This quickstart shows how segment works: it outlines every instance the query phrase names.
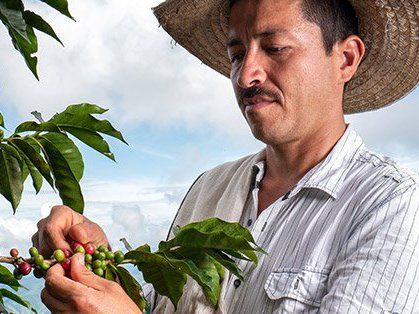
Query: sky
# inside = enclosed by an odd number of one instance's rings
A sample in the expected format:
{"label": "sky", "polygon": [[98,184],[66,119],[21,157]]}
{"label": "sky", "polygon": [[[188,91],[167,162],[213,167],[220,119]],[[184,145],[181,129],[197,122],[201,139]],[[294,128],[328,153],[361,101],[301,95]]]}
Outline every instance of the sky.
{"label": "sky", "polygon": [[[154,246],[166,237],[167,230],[188,187],[200,173],[223,162],[256,152],[264,146],[254,139],[236,104],[230,81],[203,64],[172,40],[158,24],[151,10],[161,0],[101,0],[69,1],[71,12],[77,22],[60,15],[39,1],[28,1],[28,7],[40,14],[53,26],[65,47],[43,34],[38,33],[39,47],[38,62],[39,82],[31,75],[18,52],[14,50],[4,29],[0,28],[0,112],[4,115],[6,126],[11,130],[24,120],[32,120],[31,111],[40,111],[45,119],[65,109],[67,105],[84,102],[94,103],[110,110],[105,115],[123,134],[129,145],[108,139],[117,160],[116,164],[80,144],[85,160],[85,174],[82,180],[82,188],[86,202],[85,215],[102,226],[114,248],[122,248],[119,238],[125,237],[134,245],[149,243]],[[418,102],[419,94],[418,89],[392,106],[377,111],[347,116],[346,119],[363,138],[367,146],[376,151],[389,156],[415,171],[419,170]],[[45,185],[41,194],[35,195],[32,187],[28,183],[16,215],[12,215],[11,206],[5,201],[0,199],[0,254],[5,256],[13,245],[23,252],[30,248],[30,238],[36,230],[36,222],[49,214],[51,206],[61,203],[59,197]],[[41,309],[38,297],[41,283],[28,280],[29,291],[26,295]]]}

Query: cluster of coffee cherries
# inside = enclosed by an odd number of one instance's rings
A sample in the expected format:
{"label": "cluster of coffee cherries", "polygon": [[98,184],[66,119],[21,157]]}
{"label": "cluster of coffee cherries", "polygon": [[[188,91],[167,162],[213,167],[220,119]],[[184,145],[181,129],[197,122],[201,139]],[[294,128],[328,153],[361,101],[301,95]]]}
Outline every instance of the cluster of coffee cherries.
{"label": "cluster of coffee cherries", "polygon": [[14,248],[10,251],[10,255],[14,258],[13,263],[15,266],[14,273],[14,277],[19,280],[24,276],[29,275],[33,271],[35,278],[40,278],[45,277],[46,272],[53,264],[60,263],[65,271],[67,276],[70,277],[70,271],[71,263],[70,259],[73,254],[79,253],[84,254],[85,266],[88,270],[92,271],[97,275],[103,277],[108,264],[119,265],[124,259],[124,253],[121,251],[111,252],[104,244],[97,247],[92,243],[83,244],[74,240],[70,246],[72,250],[64,249],[56,249],[52,255],[50,260],[46,260],[38,251],[34,246],[29,249],[30,259],[24,259],[20,257],[18,250]]}

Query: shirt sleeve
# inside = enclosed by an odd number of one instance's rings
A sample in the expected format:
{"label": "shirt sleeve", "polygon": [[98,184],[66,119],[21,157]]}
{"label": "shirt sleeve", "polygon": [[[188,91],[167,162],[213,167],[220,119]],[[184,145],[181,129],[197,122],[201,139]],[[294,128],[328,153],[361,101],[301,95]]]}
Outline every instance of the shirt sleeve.
{"label": "shirt sleeve", "polygon": [[419,308],[419,194],[418,183],[394,194],[384,202],[376,206],[360,221],[344,243],[329,277],[328,286],[328,292],[321,302],[320,313],[411,313]]}

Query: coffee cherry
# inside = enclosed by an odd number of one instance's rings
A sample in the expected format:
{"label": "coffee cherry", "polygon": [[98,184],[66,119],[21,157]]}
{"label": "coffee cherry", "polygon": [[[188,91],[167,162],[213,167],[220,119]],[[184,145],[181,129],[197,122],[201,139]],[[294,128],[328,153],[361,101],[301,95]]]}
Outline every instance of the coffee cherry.
{"label": "coffee cherry", "polygon": [[67,249],[63,249],[62,251],[63,251],[65,258],[68,258],[72,256],[72,252],[71,251]]}
{"label": "coffee cherry", "polygon": [[85,254],[85,250],[83,246],[77,246],[74,251],[74,253],[80,253]]}
{"label": "coffee cherry", "polygon": [[98,259],[102,261],[106,259],[106,256],[104,252],[100,252],[99,254],[99,258]]}
{"label": "coffee cherry", "polygon": [[19,253],[19,251],[15,248],[14,248],[10,250],[10,255],[15,258],[18,257]]}
{"label": "coffee cherry", "polygon": [[65,259],[65,260],[61,262],[61,264],[64,269],[64,270],[69,271],[71,267],[71,263],[70,259]]}
{"label": "coffee cherry", "polygon": [[39,254],[40,255],[38,255],[33,258],[35,265],[40,266],[42,265],[44,261],[44,257],[43,256]]}
{"label": "coffee cherry", "polygon": [[86,254],[85,257],[85,262],[87,263],[91,263],[93,260],[92,255],[88,254]]}
{"label": "coffee cherry", "polygon": [[116,251],[114,254],[114,260],[116,264],[120,264],[124,259],[124,253],[121,251]]}
{"label": "coffee cherry", "polygon": [[102,263],[101,267],[104,271],[105,269],[106,271],[107,265],[108,264],[106,260],[102,261]]}
{"label": "coffee cherry", "polygon": [[98,247],[98,251],[100,252],[104,252],[104,253],[108,251],[109,250],[105,247],[107,246],[101,245]]}
{"label": "coffee cherry", "polygon": [[45,271],[41,269],[36,267],[33,272],[34,276],[39,279],[39,278],[43,278],[45,274]]}
{"label": "coffee cherry", "polygon": [[18,280],[22,279],[23,275],[21,274],[18,268],[15,268],[13,272],[14,278]]}
{"label": "coffee cherry", "polygon": [[56,249],[58,250],[55,250],[53,255],[55,259],[57,262],[61,262],[65,260],[65,256],[64,252],[60,249]]}
{"label": "coffee cherry", "polygon": [[29,250],[29,255],[30,253],[31,257],[34,257],[38,255],[39,253],[36,247],[31,247]]}
{"label": "coffee cherry", "polygon": [[80,242],[74,241],[70,244],[70,246],[73,251],[74,252],[76,248],[76,247],[80,246],[83,247],[83,246]]}
{"label": "coffee cherry", "polygon": [[95,274],[102,277],[104,274],[104,270],[101,268],[95,268],[93,271]]}
{"label": "coffee cherry", "polygon": [[92,271],[93,271],[92,265],[90,264],[86,264],[85,266],[87,270]]}
{"label": "coffee cherry", "polygon": [[92,265],[94,269],[99,268],[103,267],[102,266],[102,261],[100,260],[96,260],[94,261],[93,261]]}
{"label": "coffee cherry", "polygon": [[18,265],[19,271],[23,276],[29,275],[28,274],[31,272],[32,268],[30,264],[26,262],[22,262]]}
{"label": "coffee cherry", "polygon": [[99,259],[100,255],[101,251],[100,253],[97,249],[93,254],[92,256],[94,260]]}
{"label": "coffee cherry", "polygon": [[110,251],[109,251],[105,253],[106,259],[109,260],[113,260],[114,258],[114,253]]}
{"label": "coffee cherry", "polygon": [[92,255],[92,253],[93,255],[96,249],[94,245],[92,245],[94,244],[90,242],[86,244],[85,243],[84,247],[86,254]]}
{"label": "coffee cherry", "polygon": [[42,270],[47,271],[50,267],[50,263],[46,261],[44,261],[41,266],[40,266]]}

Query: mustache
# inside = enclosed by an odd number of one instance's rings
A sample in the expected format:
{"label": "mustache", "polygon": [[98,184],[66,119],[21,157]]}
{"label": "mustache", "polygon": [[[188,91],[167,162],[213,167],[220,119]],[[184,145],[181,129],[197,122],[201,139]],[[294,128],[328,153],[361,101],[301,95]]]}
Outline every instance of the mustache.
{"label": "mustache", "polygon": [[278,101],[280,98],[279,94],[277,92],[258,86],[260,87],[254,86],[256,87],[252,87],[245,89],[243,89],[239,91],[239,104],[243,104],[244,98],[250,98],[261,95],[266,96],[273,99],[274,101]]}

